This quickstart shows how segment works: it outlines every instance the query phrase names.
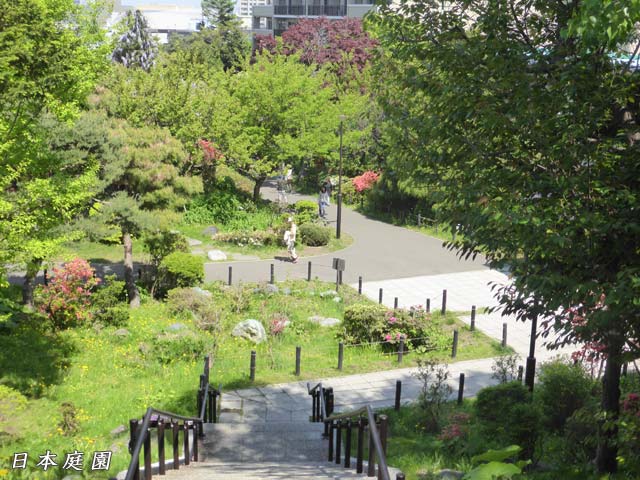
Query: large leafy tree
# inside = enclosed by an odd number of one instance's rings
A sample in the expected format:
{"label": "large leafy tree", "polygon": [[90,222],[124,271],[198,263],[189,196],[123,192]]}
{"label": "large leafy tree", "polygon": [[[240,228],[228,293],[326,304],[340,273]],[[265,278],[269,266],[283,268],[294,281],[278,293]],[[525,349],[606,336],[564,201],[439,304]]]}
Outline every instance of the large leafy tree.
{"label": "large leafy tree", "polygon": [[[72,216],[85,200],[92,166],[80,171],[69,167],[69,160],[49,151],[47,138],[56,119],[71,120],[78,115],[81,106],[106,64],[101,45],[103,38],[100,29],[90,28],[88,22],[95,18],[89,13],[102,11],[98,8],[81,13],[71,0],[1,0],[0,5],[0,271],[7,262],[27,264],[29,275],[37,269],[42,259],[49,255],[57,242],[54,230]],[[46,126],[41,120],[46,112],[52,120]],[[1,283],[5,275],[0,275]]]}
{"label": "large leafy tree", "polygon": [[640,355],[640,219],[638,215],[640,186],[639,129],[640,77],[620,46],[633,40],[633,27],[640,17],[638,2],[570,2],[465,0],[448,2],[445,9],[440,2],[420,0],[382,7],[372,19],[386,54],[379,62],[380,96],[389,122],[390,164],[405,188],[432,198],[443,217],[460,226],[464,235],[451,244],[465,256],[484,251],[492,268],[510,267],[514,286],[503,289],[499,298],[505,312],[517,314],[522,320],[541,315],[549,319],[546,326],[560,334],[560,343],[587,342],[599,345],[606,360],[603,382],[602,407],[606,421],[602,421],[596,463],[601,472],[616,471],[615,421],[619,412],[621,364]]}
{"label": "large leafy tree", "polygon": [[261,187],[266,178],[276,173],[282,164],[315,155],[326,156],[335,150],[336,137],[335,133],[338,122],[338,112],[333,101],[334,91],[313,68],[303,65],[295,57],[260,55],[243,73],[229,75],[230,101],[226,121],[220,125],[214,136],[228,161],[237,169],[254,181],[254,199],[258,200]]}

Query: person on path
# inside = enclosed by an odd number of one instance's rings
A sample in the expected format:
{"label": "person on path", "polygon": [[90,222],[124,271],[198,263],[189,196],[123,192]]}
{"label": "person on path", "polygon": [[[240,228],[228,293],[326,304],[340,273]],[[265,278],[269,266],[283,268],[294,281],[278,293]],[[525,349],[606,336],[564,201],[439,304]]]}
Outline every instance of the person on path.
{"label": "person on path", "polygon": [[284,178],[283,179],[281,175],[277,181],[278,204],[287,204],[288,202],[286,191],[286,184]]}
{"label": "person on path", "polygon": [[285,235],[285,239],[287,239],[287,249],[291,259],[292,263],[297,263],[298,259],[298,256],[295,249],[295,245],[297,234],[297,227],[293,218],[289,216],[288,221],[290,225],[290,229],[288,231],[289,234],[288,237]]}
{"label": "person on path", "polygon": [[324,219],[326,216],[326,207],[330,205],[330,201],[329,194],[325,186],[323,185],[320,190],[318,201],[319,209],[319,216]]}

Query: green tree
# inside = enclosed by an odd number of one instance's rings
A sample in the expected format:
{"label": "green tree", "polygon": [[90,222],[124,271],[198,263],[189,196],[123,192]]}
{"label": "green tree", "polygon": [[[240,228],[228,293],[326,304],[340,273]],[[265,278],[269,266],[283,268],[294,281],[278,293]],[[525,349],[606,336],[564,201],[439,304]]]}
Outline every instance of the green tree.
{"label": "green tree", "polygon": [[201,5],[203,14],[208,24],[214,28],[216,28],[238,22],[237,18],[234,13],[235,3],[233,0],[202,0]]}
{"label": "green tree", "polygon": [[602,407],[607,421],[602,421],[596,465],[601,472],[616,471],[615,421],[619,412],[621,362],[640,357],[640,222],[637,214],[640,168],[638,160],[640,77],[632,71],[633,61],[621,51],[635,29],[619,25],[640,19],[639,2],[603,2],[453,1],[444,10],[437,1],[403,1],[398,7],[383,6],[371,19],[386,53],[378,63],[379,93],[388,121],[389,161],[404,188],[434,199],[441,215],[463,232],[450,246],[467,256],[483,252],[492,268],[510,267],[514,286],[503,288],[498,297],[504,311],[525,320],[538,315],[550,319],[544,326],[561,334],[560,344],[580,342],[599,345],[607,359],[603,382]]}
{"label": "green tree", "polygon": [[[188,156],[181,145],[167,130],[149,126],[137,128],[118,121],[112,130],[113,139],[123,147],[117,160],[104,165],[101,171],[102,192],[101,201],[97,204],[90,222],[95,232],[103,226],[114,228],[120,235],[124,256],[125,282],[130,306],[134,308],[140,305],[140,296],[135,281],[133,266],[133,238],[141,236],[145,231],[153,230],[162,225],[161,216],[166,221],[171,219],[171,211],[184,207],[190,197],[201,190],[199,179],[182,174]],[[157,215],[160,210],[165,212],[161,215]],[[106,234],[104,228],[101,233]]]}
{"label": "green tree", "polygon": [[229,163],[254,181],[254,200],[258,201],[261,187],[268,176],[275,174],[283,163],[291,162],[316,155],[329,155],[336,142],[336,130],[339,121],[335,103],[331,101],[335,91],[324,83],[323,76],[312,67],[303,65],[294,57],[260,55],[245,71],[237,74],[230,74],[229,83],[230,101],[226,121],[220,125],[214,137]]}
{"label": "green tree", "polygon": [[[79,114],[80,107],[106,65],[101,49],[104,38],[102,30],[89,28],[87,24],[94,18],[89,10],[82,14],[71,0],[18,0],[14,1],[0,0],[0,284],[4,279],[4,266],[7,262],[27,264],[27,285],[24,298],[30,303],[29,278],[35,276],[42,260],[51,253],[61,238],[54,230],[70,219],[86,199],[94,172],[92,161],[84,165],[86,169],[67,169],[69,159],[48,149],[48,140],[56,118],[70,121]],[[50,121],[42,121],[46,112]]]}
{"label": "green tree", "polygon": [[137,10],[133,13],[129,10],[124,20],[126,30],[120,37],[112,54],[112,60],[123,65],[128,68],[136,67],[141,68],[146,71],[150,70],[153,65],[155,60],[157,47],[149,33],[146,19],[140,11]]}

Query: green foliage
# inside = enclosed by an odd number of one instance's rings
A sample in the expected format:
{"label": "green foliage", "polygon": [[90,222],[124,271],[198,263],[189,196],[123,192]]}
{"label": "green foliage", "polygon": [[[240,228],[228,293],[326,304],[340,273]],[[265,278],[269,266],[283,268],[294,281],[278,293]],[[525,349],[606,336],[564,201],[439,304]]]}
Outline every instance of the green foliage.
{"label": "green foliage", "polygon": [[191,288],[185,288],[183,287],[170,290],[167,295],[166,302],[170,312],[175,315],[182,315],[186,313],[191,313],[203,309],[211,303],[211,299]]}
{"label": "green foliage", "polygon": [[203,15],[209,25],[215,28],[221,27],[238,21],[234,13],[235,3],[231,0],[202,0],[201,4]]}
{"label": "green foliage", "polygon": [[563,460],[568,460],[574,463],[586,463],[592,461],[596,454],[598,434],[598,425],[595,420],[600,416],[597,406],[589,402],[586,406],[576,410],[565,422],[563,427],[564,433],[563,437],[564,445],[561,451],[561,456]]}
{"label": "green foliage", "polygon": [[299,232],[302,243],[309,246],[323,246],[328,244],[332,236],[332,230],[326,227],[312,223],[304,223],[299,228]]}
{"label": "green foliage", "polygon": [[189,332],[165,333],[156,336],[153,340],[151,353],[154,359],[158,361],[162,364],[168,364],[179,361],[193,361],[201,358],[208,353],[208,349],[210,342],[205,338],[188,331]]}
{"label": "green foliage", "polygon": [[210,223],[223,224],[227,224],[239,214],[241,202],[237,196],[231,192],[223,191],[218,191],[208,196],[201,196],[192,201],[183,217],[183,221],[188,224],[205,224]]}
{"label": "green foliage", "polygon": [[184,235],[176,231],[165,229],[147,233],[143,238],[145,250],[150,254],[153,265],[158,266],[166,256],[175,251],[188,252],[189,248],[188,242]]}
{"label": "green foliage", "polygon": [[343,331],[340,337],[348,343],[374,342],[381,341],[379,329],[387,310],[384,306],[377,304],[365,303],[351,305],[345,308],[343,326]]}
{"label": "green foliage", "polygon": [[308,223],[312,223],[316,219],[318,215],[318,206],[316,202],[308,200],[298,200],[294,206],[295,216],[298,226]]}
{"label": "green foliage", "polygon": [[241,247],[248,246],[257,247],[281,245],[281,241],[280,236],[274,233],[265,231],[256,231],[252,232],[238,231],[239,232],[234,232],[219,234],[216,236],[216,240],[223,242],[232,243]]}
{"label": "green foliage", "polygon": [[446,366],[433,359],[418,359],[418,369],[412,375],[421,382],[421,389],[418,398],[418,404],[424,415],[423,424],[427,432],[438,432],[441,427],[444,406],[452,392],[452,388],[448,383],[450,374]]}
{"label": "green foliage", "polygon": [[501,355],[495,359],[492,365],[492,377],[502,383],[513,382],[517,377],[519,361],[521,360],[520,356],[516,353],[513,354]]}
{"label": "green foliage", "polygon": [[559,360],[542,364],[539,373],[539,377],[535,391],[535,396],[542,406],[548,428],[554,431],[562,431],[567,420],[575,411],[584,407],[593,401],[594,383],[581,366],[569,364]]}
{"label": "green foliage", "polygon": [[27,399],[19,392],[5,385],[0,384],[0,444],[4,443],[20,435],[19,427],[16,424],[16,416],[26,409],[27,405]]}
{"label": "green foliage", "polygon": [[114,275],[105,278],[104,284],[93,292],[91,298],[91,310],[95,321],[104,325],[120,327],[126,325],[129,320],[129,310],[125,303],[127,299],[125,285],[125,281],[118,281]]}
{"label": "green foliage", "polygon": [[159,269],[161,292],[165,292],[173,288],[194,286],[202,282],[204,278],[204,271],[203,262],[201,258],[192,254],[183,252],[173,252],[163,259]]}
{"label": "green foliage", "polygon": [[475,408],[476,415],[481,428],[494,439],[497,444],[513,443],[523,446],[523,458],[532,458],[541,429],[540,425],[542,416],[539,405],[531,401],[531,395],[527,388],[519,382],[511,382],[484,388],[478,392]]}

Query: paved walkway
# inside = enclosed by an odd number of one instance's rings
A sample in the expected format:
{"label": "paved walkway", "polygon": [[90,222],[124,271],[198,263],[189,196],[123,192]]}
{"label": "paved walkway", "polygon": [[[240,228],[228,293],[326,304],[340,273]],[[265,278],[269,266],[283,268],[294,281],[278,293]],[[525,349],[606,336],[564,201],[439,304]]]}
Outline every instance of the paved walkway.
{"label": "paved walkway", "polygon": [[[457,272],[487,270],[484,259],[479,257],[475,260],[460,260],[454,252],[444,249],[442,241],[402,227],[395,226],[369,218],[348,208],[343,208],[342,223],[342,230],[354,238],[354,243],[345,250],[315,257],[303,258],[296,264],[281,260],[270,260],[241,262],[218,262],[205,264],[206,281],[221,280],[226,281],[230,264],[233,268],[233,280],[247,282],[268,281],[270,272],[270,264],[274,262],[276,279],[283,280],[290,278],[306,278],[308,260],[312,261],[312,276],[327,281],[335,281],[335,271],[331,269],[333,257],[345,258],[346,268],[342,280],[347,283],[357,282],[360,275],[366,281],[374,281]],[[273,200],[277,199],[277,193],[271,184],[267,184],[262,190],[263,197]],[[328,215],[331,227],[335,228],[336,207],[333,203],[328,209]],[[291,204],[303,199],[316,201],[314,197],[291,194],[288,199]]]}

